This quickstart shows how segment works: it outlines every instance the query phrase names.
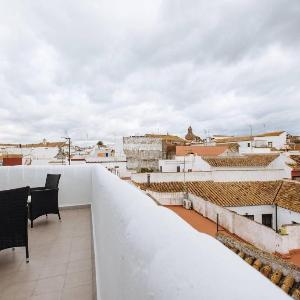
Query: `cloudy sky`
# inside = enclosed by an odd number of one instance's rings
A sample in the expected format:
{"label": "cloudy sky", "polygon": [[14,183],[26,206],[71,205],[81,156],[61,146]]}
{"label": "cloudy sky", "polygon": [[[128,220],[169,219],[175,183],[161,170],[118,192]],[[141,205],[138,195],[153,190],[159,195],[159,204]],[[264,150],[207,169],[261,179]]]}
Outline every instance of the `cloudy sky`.
{"label": "cloudy sky", "polygon": [[251,124],[254,132],[283,129],[295,134],[300,134],[300,0],[222,0],[218,1],[196,0],[57,0],[46,1],[11,0],[0,0],[0,142],[15,142],[38,141],[44,137],[55,140],[66,134],[75,139],[99,139],[110,140],[115,137],[151,132],[184,134],[190,124],[198,135],[204,136],[207,131],[211,134],[249,134]]}

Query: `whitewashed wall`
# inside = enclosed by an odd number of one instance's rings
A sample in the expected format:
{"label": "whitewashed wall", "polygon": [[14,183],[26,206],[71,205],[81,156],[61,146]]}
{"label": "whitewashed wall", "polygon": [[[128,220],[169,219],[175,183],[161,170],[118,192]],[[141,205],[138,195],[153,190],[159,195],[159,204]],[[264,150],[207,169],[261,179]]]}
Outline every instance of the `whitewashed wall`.
{"label": "whitewashed wall", "polygon": [[186,173],[190,168],[193,172],[204,171],[210,171],[211,169],[210,165],[205,161],[203,160],[201,156],[187,155],[184,160],[184,156],[176,156],[175,159],[171,160],[159,160],[159,165],[161,168],[162,172],[177,172],[177,167],[179,166],[180,167],[180,171],[183,172],[184,170],[184,164]]}
{"label": "whitewashed wall", "polygon": [[271,152],[271,148],[266,148],[258,147],[260,148],[251,147],[253,148],[249,147],[242,147],[244,148],[240,148],[239,153],[242,154],[270,154]]}
{"label": "whitewashed wall", "polygon": [[63,165],[55,166],[47,165],[45,166],[26,166],[4,167],[0,167],[0,190],[9,189],[27,186],[33,187],[44,186],[45,184],[47,173],[61,174],[61,177],[59,185],[59,206],[63,206],[82,205],[91,203],[91,168],[84,165],[73,166]]}
{"label": "whitewashed wall", "polygon": [[[184,177],[184,173],[182,172],[180,173],[136,173],[131,175],[131,180],[136,182],[139,183],[146,183],[147,181],[147,174],[150,174],[150,181],[153,182],[170,182],[174,181],[178,182],[183,181]],[[211,173],[209,172],[187,172],[186,171],[185,176],[186,181],[199,181],[212,180],[211,177]]]}
{"label": "whitewashed wall", "polygon": [[[234,207],[228,207],[226,208],[237,213],[242,216],[246,214],[250,215],[254,215],[254,221],[258,222],[258,223],[262,224],[262,214],[272,214],[272,228],[275,229],[276,227],[275,210],[275,206],[273,205],[262,205],[258,206],[254,206]],[[278,220],[278,229],[279,227],[279,218]]]}
{"label": "whitewashed wall", "polygon": [[226,299],[230,300],[251,299],[288,299],[290,298],[258,272],[252,268],[235,254],[213,238],[207,235],[199,233],[190,226],[174,213],[164,207],[158,206],[147,196],[141,191],[101,168],[97,167],[93,169],[92,183],[92,210],[94,241],[96,260],[96,271],[98,298],[106,300],[119,300],[128,299],[133,300],[148,299],[167,300]]}
{"label": "whitewashed wall", "polygon": [[272,146],[276,148],[277,149],[283,149],[285,146],[287,142],[286,138],[288,133],[284,132],[280,135],[278,136],[272,136],[258,137],[254,137],[255,142],[256,141],[258,141],[262,140],[267,142],[265,143],[272,142]]}
{"label": "whitewashed wall", "polygon": [[[230,232],[238,236],[259,248],[266,251],[273,253],[273,252],[288,253],[289,250],[292,249],[289,243],[287,236],[281,236],[274,231],[274,230],[240,215],[225,208],[215,205],[208,201],[206,201],[200,197],[197,197],[193,195],[190,195],[190,199],[192,200],[194,209],[202,214],[206,217],[216,222],[217,214],[219,214],[219,224]],[[293,240],[293,237],[290,236],[289,239]]]}
{"label": "whitewashed wall", "polygon": [[218,182],[244,181],[267,181],[280,180],[284,178],[285,174],[284,169],[262,169],[254,168],[250,169],[250,168],[242,170],[241,168],[237,169],[231,168],[223,169],[217,168],[212,169],[212,180]]}
{"label": "whitewashed wall", "polygon": [[291,211],[280,207],[278,207],[278,212],[277,210],[278,216],[278,225],[279,227],[283,225],[290,224],[292,224],[292,222],[295,222],[300,224],[300,214],[296,212]]}
{"label": "whitewashed wall", "polygon": [[[230,232],[238,236],[261,249],[272,253],[277,252],[284,254],[288,253],[291,249],[300,249],[300,226],[293,226],[290,234],[285,236],[277,234],[274,230],[255,221],[250,220],[242,215],[237,214],[232,208],[228,209],[214,204],[192,194],[189,194],[189,199],[192,200],[194,210],[211,220],[217,223],[217,214],[219,214],[219,224]],[[168,193],[166,197],[163,196],[164,193],[153,193],[152,196],[159,202],[164,205],[172,205],[172,194],[175,198],[175,203],[177,199],[183,198],[182,193]],[[262,208],[265,213],[269,213],[271,211],[271,207],[266,206]],[[256,208],[258,213],[259,207],[253,208],[254,211]],[[234,208],[238,211],[241,208]],[[299,232],[299,234],[294,234],[295,232]],[[240,210],[241,211],[244,215],[244,211]]]}
{"label": "whitewashed wall", "polygon": [[146,193],[149,194],[158,201],[159,204],[164,205],[183,205],[183,201],[184,195],[186,193],[162,193],[150,191],[151,190],[146,190]]}

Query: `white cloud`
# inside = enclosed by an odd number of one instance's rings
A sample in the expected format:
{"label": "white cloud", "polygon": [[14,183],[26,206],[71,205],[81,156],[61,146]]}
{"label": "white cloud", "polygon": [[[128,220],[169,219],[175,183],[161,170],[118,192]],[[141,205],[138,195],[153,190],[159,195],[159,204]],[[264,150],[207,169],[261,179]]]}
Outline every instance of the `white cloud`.
{"label": "white cloud", "polygon": [[175,0],[170,1],[117,0],[109,1],[84,0],[20,2],[16,0],[8,1],[0,0],[0,142],[36,141],[44,137],[57,140],[67,132],[75,139],[89,138],[111,140],[116,136],[156,131],[183,134],[190,123],[201,136],[206,129],[213,133],[249,133],[249,123],[253,125],[254,131],[282,129],[299,134],[300,100],[300,65],[299,52],[300,4],[298,0],[229,1]]}

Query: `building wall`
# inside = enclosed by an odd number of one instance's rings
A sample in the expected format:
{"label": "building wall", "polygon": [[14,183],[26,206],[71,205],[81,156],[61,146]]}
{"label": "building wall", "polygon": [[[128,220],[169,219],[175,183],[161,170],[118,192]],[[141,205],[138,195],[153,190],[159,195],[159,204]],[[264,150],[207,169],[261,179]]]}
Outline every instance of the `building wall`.
{"label": "building wall", "polygon": [[180,169],[180,173],[184,171],[184,164],[185,166],[185,171],[192,170],[193,172],[204,171],[208,171],[212,170],[208,163],[203,160],[200,156],[189,155],[184,158],[183,156],[176,156],[175,159],[171,160],[159,160],[159,165],[161,172],[177,172],[177,168],[179,165]]}
{"label": "building wall", "polygon": [[[261,213],[273,214],[273,225],[275,228],[275,216],[274,207],[270,206],[265,206],[225,208],[212,203],[190,193],[188,198],[192,201],[194,210],[213,221],[217,223],[217,216],[218,214],[219,225],[248,242],[261,249],[272,253],[276,252],[284,254],[288,253],[291,250],[300,248],[300,225],[290,225],[286,226],[288,235],[281,235],[271,228],[268,227],[261,224]],[[183,193],[162,193],[155,193],[148,191],[145,193],[150,193],[157,201],[164,205],[176,205],[176,203],[182,204],[183,197]],[[254,214],[257,219],[253,221],[243,216],[247,212],[250,214]],[[282,220],[279,219],[281,215],[278,210],[278,227],[282,225]],[[298,217],[300,221],[300,213]]]}
{"label": "building wall", "polygon": [[252,147],[253,148],[249,147],[242,147],[244,148],[240,148],[240,154],[270,154],[271,152],[271,148],[267,148],[259,147],[260,148]]}
{"label": "building wall", "polygon": [[244,181],[267,181],[280,180],[284,178],[285,176],[284,170],[280,169],[250,168],[243,168],[245,169],[239,168],[238,169],[232,168],[228,168],[224,169],[220,168],[214,168],[212,171],[212,180],[218,182]]}
{"label": "building wall", "polygon": [[183,205],[183,201],[184,195],[186,193],[161,193],[148,190],[145,193],[150,195],[154,198],[162,205]]}
{"label": "building wall", "polygon": [[[218,182],[237,181],[263,181],[280,180],[287,177],[289,173],[286,169],[285,158],[281,156],[274,160],[269,166],[265,167],[242,167],[228,168],[212,167],[205,161],[199,156],[195,156],[191,155],[185,157],[185,163],[182,156],[176,156],[174,160],[159,160],[159,166],[163,173],[170,172],[177,172],[177,167],[180,166],[180,172],[183,172],[185,164],[185,170],[187,173],[190,169],[194,172],[209,172],[212,174],[209,177],[214,181]],[[167,177],[168,179],[170,175]]]}
{"label": "building wall", "polygon": [[176,173],[172,172],[171,173],[137,173],[131,174],[131,180],[136,182],[139,183],[147,183],[147,178],[148,174],[150,175],[150,182],[173,182],[171,181],[182,182],[184,179],[184,175],[186,181],[203,181],[212,180],[211,176],[211,172],[187,172],[186,171],[185,176],[183,172],[179,173],[175,172]]}
{"label": "building wall", "polygon": [[284,149],[287,142],[287,133],[285,132],[284,131],[281,135],[277,136],[272,136],[258,137],[254,137],[254,141],[266,141],[267,145],[269,143],[267,142],[272,142],[272,147],[273,147],[279,150],[282,149]]}
{"label": "building wall", "polygon": [[158,161],[163,158],[163,144],[162,140],[158,138],[146,137],[132,136],[134,137],[123,137],[123,146],[127,161],[127,168],[131,170],[135,170],[139,171],[143,168],[150,169],[154,171],[159,171],[159,166]]}
{"label": "building wall", "polygon": [[292,211],[279,207],[278,208],[278,214],[279,226],[285,225],[287,224],[291,224],[294,222],[299,223],[300,225],[300,214],[296,212]]}
{"label": "building wall", "polygon": [[[226,208],[237,213],[242,216],[247,214],[250,215],[254,215],[254,221],[258,222],[258,223],[262,224],[262,214],[272,214],[272,219],[273,223],[272,228],[275,229],[276,227],[275,210],[275,206],[273,205],[262,205],[258,206],[254,206],[234,207],[228,207]],[[279,222],[278,224],[278,229],[279,227]]]}

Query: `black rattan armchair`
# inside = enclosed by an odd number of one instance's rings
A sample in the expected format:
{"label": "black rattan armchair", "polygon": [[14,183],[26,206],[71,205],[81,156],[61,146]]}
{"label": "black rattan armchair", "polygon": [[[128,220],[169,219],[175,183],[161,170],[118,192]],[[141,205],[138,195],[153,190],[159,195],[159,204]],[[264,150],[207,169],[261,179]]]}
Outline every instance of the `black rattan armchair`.
{"label": "black rattan armchair", "polygon": [[43,215],[54,214],[58,214],[59,220],[61,220],[60,214],[58,206],[58,186],[61,175],[59,174],[47,174],[47,178],[46,180],[45,187],[39,187],[30,189],[31,200],[28,206],[29,208],[29,218],[31,222],[31,227],[33,227],[33,220]]}
{"label": "black rattan armchair", "polygon": [[27,200],[29,191],[29,187],[22,188],[14,189],[10,190],[0,191],[0,250],[17,247],[26,247],[26,262],[29,262],[28,239],[28,226],[27,217],[28,219]]}

